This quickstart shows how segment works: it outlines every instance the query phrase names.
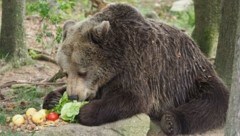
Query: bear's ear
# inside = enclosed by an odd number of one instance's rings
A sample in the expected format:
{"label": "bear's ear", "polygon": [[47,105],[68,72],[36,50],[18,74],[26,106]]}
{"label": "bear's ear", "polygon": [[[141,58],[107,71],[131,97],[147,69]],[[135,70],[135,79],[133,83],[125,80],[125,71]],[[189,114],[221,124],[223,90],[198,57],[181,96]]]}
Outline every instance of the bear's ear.
{"label": "bear's ear", "polygon": [[97,44],[102,42],[104,39],[110,28],[110,24],[109,21],[104,21],[102,22],[93,28],[90,32],[91,39],[93,42]]}
{"label": "bear's ear", "polygon": [[75,25],[75,21],[71,21],[73,20],[69,21],[68,21],[64,23],[63,30],[63,42],[67,36],[67,31],[71,26]]}

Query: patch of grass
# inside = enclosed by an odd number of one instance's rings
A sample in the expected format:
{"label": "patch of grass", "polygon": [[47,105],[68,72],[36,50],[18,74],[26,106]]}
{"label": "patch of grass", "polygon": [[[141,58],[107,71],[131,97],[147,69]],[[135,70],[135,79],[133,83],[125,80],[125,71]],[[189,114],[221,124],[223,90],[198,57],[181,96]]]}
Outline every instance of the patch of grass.
{"label": "patch of grass", "polygon": [[0,108],[1,114],[5,114],[7,116],[12,116],[16,114],[24,114],[27,108],[33,107],[37,109],[41,109],[41,105],[43,102],[43,98],[48,92],[52,91],[52,88],[42,88],[30,85],[13,85],[12,88],[13,89],[6,94],[6,98],[11,98],[11,100],[5,103],[8,103],[4,106],[0,106]]}
{"label": "patch of grass", "polygon": [[188,9],[189,10],[178,12],[171,12],[172,16],[174,16],[175,19],[171,20],[170,22],[175,26],[179,28],[185,29],[188,33],[191,33],[194,27],[195,23],[195,19],[194,8],[192,7]]}
{"label": "patch of grass", "polygon": [[5,114],[1,114],[0,112],[0,125],[5,125],[6,123],[6,115]]}
{"label": "patch of grass", "polygon": [[[3,126],[3,130],[0,134],[0,136],[22,136],[23,134],[23,133],[13,132],[7,125],[9,124],[6,122],[8,117],[11,117],[16,114],[24,114],[28,108],[32,107],[37,109],[37,110],[41,109],[41,105],[43,102],[43,97],[53,89],[51,87],[47,88],[33,86],[31,85],[26,85],[22,84],[20,85],[13,85],[9,91],[9,92],[6,93],[5,98],[9,100],[5,101],[3,105],[0,105],[0,125]],[[23,136],[32,135],[31,133],[27,134],[25,132]]]}
{"label": "patch of grass", "polygon": [[16,101],[20,101],[23,100],[28,101],[32,101],[37,98],[40,98],[44,96],[44,92],[39,88],[35,87],[37,86],[27,85],[21,85],[15,84],[17,85],[13,85],[12,88],[13,89],[12,93],[16,96],[19,96],[15,98]]}

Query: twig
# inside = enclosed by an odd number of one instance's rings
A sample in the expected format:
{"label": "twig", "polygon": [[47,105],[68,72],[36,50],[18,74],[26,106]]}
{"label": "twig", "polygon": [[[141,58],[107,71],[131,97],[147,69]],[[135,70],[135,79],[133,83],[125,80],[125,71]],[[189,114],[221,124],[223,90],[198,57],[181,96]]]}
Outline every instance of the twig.
{"label": "twig", "polygon": [[56,61],[49,56],[45,55],[47,53],[42,54],[44,53],[40,51],[35,49],[28,49],[28,53],[31,57],[33,59],[37,60],[41,60],[51,62],[55,64],[57,64]]}
{"label": "twig", "polygon": [[62,78],[67,75],[65,74],[67,73],[65,73],[60,69],[55,75],[48,80],[48,82],[55,82],[57,79]]}
{"label": "twig", "polygon": [[30,56],[31,56],[32,59],[37,60],[47,61],[52,63],[57,64],[57,62],[55,60],[48,56],[43,54],[38,54],[40,53],[35,52],[35,50],[30,50],[28,51]]}
{"label": "twig", "polygon": [[55,64],[57,64],[57,62],[53,59],[52,58],[42,54],[39,54],[33,57],[32,58],[32,59],[46,61],[51,62]]}
{"label": "twig", "polygon": [[42,51],[38,49],[28,47],[28,51],[32,50],[36,52],[37,54],[41,54],[50,55],[49,53]]}
{"label": "twig", "polygon": [[15,81],[12,81],[8,82],[0,86],[0,89],[4,88],[9,87],[15,84],[24,84],[39,85],[65,85],[65,82],[61,82],[55,83],[47,82],[39,83],[33,82],[29,82]]}

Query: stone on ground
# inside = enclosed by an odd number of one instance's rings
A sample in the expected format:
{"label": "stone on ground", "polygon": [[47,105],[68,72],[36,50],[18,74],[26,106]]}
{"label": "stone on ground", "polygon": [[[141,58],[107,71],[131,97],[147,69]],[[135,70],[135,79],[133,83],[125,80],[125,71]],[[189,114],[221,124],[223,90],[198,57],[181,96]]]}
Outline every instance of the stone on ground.
{"label": "stone on ground", "polygon": [[49,127],[35,133],[34,136],[146,136],[150,128],[150,119],[147,115],[143,114],[139,114],[130,118],[111,123],[105,124],[105,125],[90,127],[77,124],[70,124],[57,127]]}
{"label": "stone on ground", "polygon": [[[159,126],[155,124],[157,124],[157,122],[151,121],[150,120],[149,116],[145,114],[139,114],[130,118],[111,123],[110,123],[104,125],[91,127],[85,126],[78,124],[70,124],[62,126],[56,127],[49,127],[35,133],[34,136],[166,136],[161,130]],[[223,129],[215,129],[217,130],[212,130],[202,134],[187,135],[190,136],[224,136],[224,132]]]}

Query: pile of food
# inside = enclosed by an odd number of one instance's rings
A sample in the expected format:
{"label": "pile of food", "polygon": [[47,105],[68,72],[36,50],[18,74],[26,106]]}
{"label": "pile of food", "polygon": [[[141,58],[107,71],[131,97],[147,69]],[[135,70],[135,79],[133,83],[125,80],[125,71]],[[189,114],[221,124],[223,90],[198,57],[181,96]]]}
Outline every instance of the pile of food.
{"label": "pile of food", "polygon": [[22,115],[21,114],[17,114],[12,117],[12,120],[9,125],[11,128],[13,130],[26,132],[30,132],[39,130],[49,126],[57,126],[66,124],[66,122],[59,118],[59,116],[57,113],[53,112],[48,113],[48,111],[44,109],[42,109],[38,111],[34,108],[31,108],[27,109],[26,113]]}
{"label": "pile of food", "polygon": [[26,110],[25,114],[21,115],[22,114],[17,114],[13,116],[9,125],[10,126],[12,130],[19,131],[28,132],[37,131],[44,128],[44,127],[48,127],[50,126],[54,127],[67,124],[67,122],[76,122],[75,120],[75,116],[78,115],[80,108],[88,102],[84,102],[70,101],[68,98],[66,93],[64,93],[58,104],[51,110],[48,110],[42,109],[38,111],[34,108],[30,108]]}

